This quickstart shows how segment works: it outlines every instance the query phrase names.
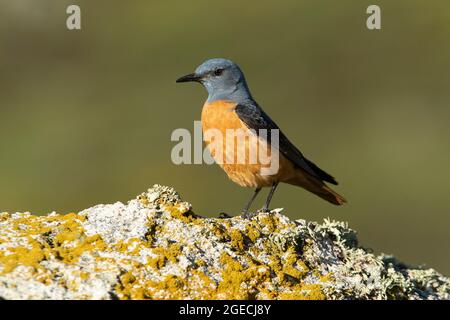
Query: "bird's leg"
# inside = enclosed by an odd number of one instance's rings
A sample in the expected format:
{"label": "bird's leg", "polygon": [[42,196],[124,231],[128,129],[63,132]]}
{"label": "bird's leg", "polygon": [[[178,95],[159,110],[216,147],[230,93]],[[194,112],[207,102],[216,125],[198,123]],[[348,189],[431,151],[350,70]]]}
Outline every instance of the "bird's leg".
{"label": "bird's leg", "polygon": [[277,182],[273,184],[270,191],[268,195],[265,203],[262,209],[260,210],[263,212],[268,212],[269,210],[269,206],[274,193],[278,185],[278,182]]}
{"label": "bird's leg", "polygon": [[251,205],[260,191],[261,191],[261,187],[257,187],[254,192],[251,198],[247,204],[242,211],[242,216],[245,218],[250,218],[250,216],[248,214],[248,210],[249,210]]}

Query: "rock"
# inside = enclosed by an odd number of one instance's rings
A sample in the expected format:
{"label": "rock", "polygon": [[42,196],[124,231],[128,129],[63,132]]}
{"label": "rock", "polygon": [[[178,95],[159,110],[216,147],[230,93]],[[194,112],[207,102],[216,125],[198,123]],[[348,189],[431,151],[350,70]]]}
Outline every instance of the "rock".
{"label": "rock", "polygon": [[300,220],[292,221],[278,210],[256,214],[250,221],[240,217],[224,218],[202,218],[193,212],[189,203],[183,202],[172,188],[155,185],[146,192],[125,204],[98,205],[80,212],[61,215],[53,213],[46,216],[34,216],[28,213],[0,213],[0,298],[7,299],[450,299],[450,280],[432,269],[409,267],[386,255],[377,256],[358,245],[356,233],[344,223],[326,220],[322,224]]}

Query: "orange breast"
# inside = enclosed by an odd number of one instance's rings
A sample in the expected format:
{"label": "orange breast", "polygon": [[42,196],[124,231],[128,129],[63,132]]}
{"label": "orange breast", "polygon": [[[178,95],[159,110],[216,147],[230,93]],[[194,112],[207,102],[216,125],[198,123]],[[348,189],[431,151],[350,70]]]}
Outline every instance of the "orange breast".
{"label": "orange breast", "polygon": [[[245,124],[241,121],[235,111],[236,104],[231,102],[223,101],[216,101],[212,103],[206,103],[203,108],[201,117],[204,140],[207,145],[212,156],[215,160],[224,170],[230,179],[241,186],[250,187],[263,187],[270,186],[274,183],[292,178],[295,174],[293,165],[285,158],[279,154],[277,169],[273,174],[266,174],[261,171],[262,168],[276,167],[271,159],[270,147],[265,140],[260,138],[249,130]],[[265,152],[265,157],[261,159],[261,152]]]}

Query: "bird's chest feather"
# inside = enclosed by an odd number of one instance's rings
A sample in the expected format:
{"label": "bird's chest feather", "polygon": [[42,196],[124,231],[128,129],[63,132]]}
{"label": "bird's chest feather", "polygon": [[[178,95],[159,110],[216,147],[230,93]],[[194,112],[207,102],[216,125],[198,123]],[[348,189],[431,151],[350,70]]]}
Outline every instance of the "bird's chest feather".
{"label": "bird's chest feather", "polygon": [[[202,112],[202,121],[203,139],[208,147],[211,154],[219,165],[225,164],[230,165],[237,164],[237,159],[233,158],[239,154],[245,153],[249,147],[245,145],[249,137],[237,141],[237,133],[249,134],[250,133],[245,125],[239,118],[235,111],[236,104],[231,102],[223,101],[216,101],[211,103],[205,103]],[[251,140],[256,138],[250,136]]]}
{"label": "bird's chest feather", "polygon": [[202,128],[204,133],[208,130],[219,130],[225,134],[227,129],[241,129],[246,127],[239,118],[235,112],[236,103],[225,101],[219,100],[221,101],[215,101],[211,103],[206,102],[203,107],[201,121],[202,119]]}
{"label": "bird's chest feather", "polygon": [[[246,126],[239,118],[235,111],[236,104],[231,102],[223,101],[217,101],[210,103],[205,103],[202,112],[202,122],[203,138],[216,162],[219,164],[225,163],[230,164],[237,164],[231,157],[237,154],[245,153],[249,149],[248,139],[254,140],[257,139],[256,135],[252,135]],[[224,158],[222,162],[218,157],[223,155]],[[241,138],[241,142],[236,140]],[[219,154],[221,150],[224,154]]]}
{"label": "bird's chest feather", "polygon": [[225,171],[230,179],[242,186],[252,187],[261,186],[270,186],[276,177],[264,176],[260,175],[261,169],[260,155],[262,149],[270,155],[270,146],[267,145],[266,141],[258,137],[255,133],[250,131],[235,112],[236,103],[224,101],[216,101],[204,105],[201,118],[202,122],[203,138],[212,156],[215,160]]}

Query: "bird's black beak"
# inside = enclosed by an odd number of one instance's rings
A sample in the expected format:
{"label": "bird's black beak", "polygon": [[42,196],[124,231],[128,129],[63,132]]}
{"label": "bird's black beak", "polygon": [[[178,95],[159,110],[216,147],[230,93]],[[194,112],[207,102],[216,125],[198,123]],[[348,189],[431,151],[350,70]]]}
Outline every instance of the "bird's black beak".
{"label": "bird's black beak", "polygon": [[188,82],[199,82],[201,79],[202,78],[198,75],[194,73],[192,73],[179,78],[179,79],[176,80],[177,83]]}

